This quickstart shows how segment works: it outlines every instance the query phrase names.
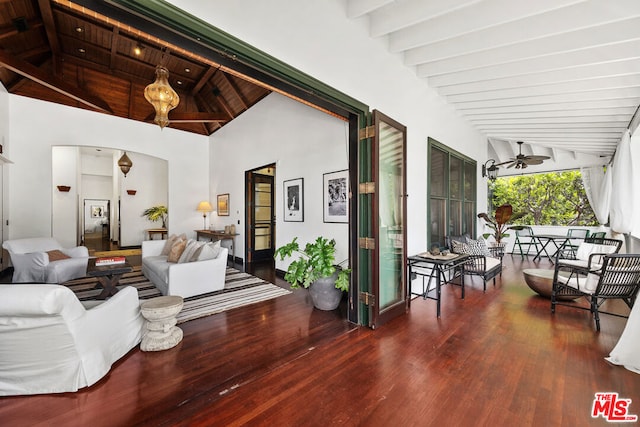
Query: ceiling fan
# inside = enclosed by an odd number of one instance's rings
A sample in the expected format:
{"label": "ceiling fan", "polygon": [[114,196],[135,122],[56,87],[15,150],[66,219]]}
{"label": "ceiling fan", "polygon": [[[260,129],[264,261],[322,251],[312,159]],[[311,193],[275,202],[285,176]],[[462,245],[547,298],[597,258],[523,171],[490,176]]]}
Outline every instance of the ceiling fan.
{"label": "ceiling fan", "polygon": [[542,164],[544,160],[550,159],[550,156],[534,155],[522,155],[522,141],[518,141],[517,143],[519,146],[519,154],[514,158],[508,161],[494,165],[497,166],[508,164],[507,168],[515,167],[517,169],[523,169],[528,167],[528,165],[537,165]]}

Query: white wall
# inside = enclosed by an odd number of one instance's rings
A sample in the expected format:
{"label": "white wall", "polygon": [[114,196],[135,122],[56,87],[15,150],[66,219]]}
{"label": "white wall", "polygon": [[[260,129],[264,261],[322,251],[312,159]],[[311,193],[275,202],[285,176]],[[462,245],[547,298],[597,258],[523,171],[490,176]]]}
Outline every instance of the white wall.
{"label": "white wall", "polygon": [[[10,132],[10,149],[7,155],[15,164],[11,165],[11,180],[9,184],[10,222],[8,238],[52,236],[52,188],[54,184],[52,173],[52,146],[96,146],[155,156],[168,162],[168,183],[169,231],[195,236],[194,229],[201,227],[201,217],[195,210],[197,203],[209,195],[209,141],[208,137],[166,128],[162,130],[156,125],[142,123],[76,108],[69,107],[9,94]],[[129,154],[135,164],[125,180],[136,177],[139,192],[156,185],[160,177],[150,169],[136,168],[136,159]],[[129,213],[138,219],[145,207]],[[34,200],[40,208],[33,209]],[[127,185],[129,180],[121,184]]]}
{"label": "white wall", "polygon": [[640,127],[638,127],[632,136],[630,144],[632,160],[632,171],[634,171],[635,180],[634,183],[634,194],[631,196],[634,202],[634,214],[636,218],[633,229],[630,234],[640,239],[640,182],[637,178],[640,173]]}
{"label": "white wall", "polygon": [[[426,225],[427,137],[431,137],[476,160],[481,164],[487,159],[487,143],[485,138],[465,121],[433,90],[402,64],[402,57],[389,54],[386,50],[386,39],[372,40],[368,35],[367,21],[356,22],[346,19],[345,1],[277,0],[259,2],[248,0],[225,1],[171,0],[173,4],[234,36],[386,114],[407,126],[408,162],[407,166],[408,184],[408,253],[425,251],[427,230]],[[486,211],[486,182],[481,178],[478,166],[478,212]]]}
{"label": "white wall", "polygon": [[[8,230],[5,219],[8,218],[8,209],[9,211],[8,197],[9,169],[12,165],[2,165],[0,168],[0,242],[7,240]],[[4,86],[0,82],[0,143],[3,147],[5,157],[8,157],[6,153],[9,147],[9,134],[10,126],[9,103],[9,95]],[[6,268],[8,260],[3,257],[2,268]]]}
{"label": "white wall", "polygon": [[[236,224],[236,232],[242,234],[236,238],[236,256],[244,256],[245,223],[244,192],[245,171],[276,162],[275,187],[276,230],[276,248],[289,242],[296,236],[302,245],[321,236],[336,239],[337,245],[336,262],[348,259],[348,223],[324,223],[322,200],[323,174],[348,168],[347,137],[348,123],[278,94],[273,93],[211,136],[211,192],[210,199],[214,205],[217,194],[230,193],[230,217],[220,217],[214,214],[210,221],[217,230],[232,223]],[[304,222],[283,222],[283,181],[298,178],[304,178]],[[291,261],[278,262],[276,268],[285,269]]]}

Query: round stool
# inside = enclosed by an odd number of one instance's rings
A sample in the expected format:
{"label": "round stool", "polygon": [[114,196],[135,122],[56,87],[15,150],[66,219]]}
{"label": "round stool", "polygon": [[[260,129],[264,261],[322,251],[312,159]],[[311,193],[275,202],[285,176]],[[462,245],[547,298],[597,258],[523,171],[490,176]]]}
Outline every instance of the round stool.
{"label": "round stool", "polygon": [[144,301],[140,306],[142,315],[147,321],[145,324],[146,330],[143,336],[140,348],[143,351],[157,351],[169,349],[177,345],[183,339],[183,332],[180,328],[176,326],[176,316],[181,310],[183,306],[183,298],[179,296],[161,296]]}

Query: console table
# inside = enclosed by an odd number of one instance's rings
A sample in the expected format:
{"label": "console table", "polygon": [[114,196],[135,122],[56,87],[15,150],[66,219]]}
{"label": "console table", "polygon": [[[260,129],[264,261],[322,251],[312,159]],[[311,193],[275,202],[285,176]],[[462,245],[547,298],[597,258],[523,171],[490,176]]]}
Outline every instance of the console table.
{"label": "console table", "polygon": [[153,236],[159,233],[161,241],[167,237],[168,232],[166,228],[156,228],[154,229],[148,229],[146,230],[148,234],[149,238],[149,240],[153,240]]}
{"label": "console table", "polygon": [[235,237],[239,235],[238,233],[234,234],[226,233],[222,231],[200,230],[195,230],[197,237],[195,238],[199,241],[201,237],[207,239],[211,241],[219,241],[227,240],[231,241],[231,257],[233,263],[235,263]]}

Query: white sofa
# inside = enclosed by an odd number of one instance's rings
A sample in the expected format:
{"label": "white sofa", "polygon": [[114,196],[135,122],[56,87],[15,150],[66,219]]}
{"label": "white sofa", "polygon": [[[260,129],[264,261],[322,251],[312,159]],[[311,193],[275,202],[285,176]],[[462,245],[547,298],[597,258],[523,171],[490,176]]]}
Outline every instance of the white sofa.
{"label": "white sofa", "polygon": [[167,255],[161,255],[167,240],[150,240],[142,242],[142,273],[165,295],[178,295],[184,298],[224,289],[228,252],[228,248],[220,248],[216,258],[204,260],[177,262],[167,262]]}
{"label": "white sofa", "polygon": [[27,395],[31,394],[73,392],[96,383],[109,372],[111,365],[140,343],[144,321],[141,315],[137,290],[132,287],[126,287],[105,302],[90,309],[86,309],[71,290],[65,286],[49,284],[10,284],[0,286],[0,395]]}
{"label": "white sofa", "polygon": [[[28,238],[3,241],[3,246],[9,253],[14,270],[12,282],[17,283],[54,283],[59,284],[66,281],[86,276],[87,267],[89,256],[87,247],[81,246],[70,248],[63,248],[54,238],[48,237],[41,238]],[[56,256],[52,251],[56,251],[57,255],[64,254],[68,259],[50,260]]]}

